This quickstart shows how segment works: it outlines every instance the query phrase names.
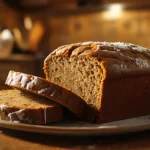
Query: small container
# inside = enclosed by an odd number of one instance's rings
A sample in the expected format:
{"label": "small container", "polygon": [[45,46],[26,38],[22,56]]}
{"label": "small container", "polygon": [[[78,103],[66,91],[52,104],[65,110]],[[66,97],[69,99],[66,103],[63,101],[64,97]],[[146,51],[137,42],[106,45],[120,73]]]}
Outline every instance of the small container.
{"label": "small container", "polygon": [[9,57],[12,52],[14,44],[14,37],[10,30],[6,29],[4,29],[0,34],[0,58]]}

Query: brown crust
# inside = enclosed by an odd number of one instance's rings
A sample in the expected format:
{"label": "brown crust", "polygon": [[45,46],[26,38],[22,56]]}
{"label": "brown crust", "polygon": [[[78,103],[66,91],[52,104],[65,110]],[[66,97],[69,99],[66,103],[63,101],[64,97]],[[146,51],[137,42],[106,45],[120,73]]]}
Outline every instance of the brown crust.
{"label": "brown crust", "polygon": [[97,120],[97,122],[107,122],[129,118],[130,118],[147,115],[150,114],[150,108],[149,110],[150,103],[150,99],[149,101],[150,95],[150,76],[148,75],[144,75],[142,76],[130,77],[111,80],[107,80],[104,82],[103,89],[103,95],[101,101],[101,107]]}
{"label": "brown crust", "polygon": [[150,103],[149,99],[150,95],[150,65],[150,50],[134,44],[116,42],[112,43],[108,42],[84,42],[82,43],[78,43],[67,45],[60,47],[47,56],[44,62],[44,70],[47,79],[49,78],[48,69],[48,65],[49,61],[55,57],[63,56],[66,57],[70,57],[85,56],[92,59],[96,60],[100,65],[103,72],[103,76],[101,84],[101,107],[99,111],[99,114],[97,118],[97,122],[105,122],[138,116],[145,115],[150,113],[150,108],[149,110]]}
{"label": "brown crust", "polygon": [[[32,124],[48,124],[53,122],[60,121],[63,119],[63,108],[61,106],[53,105],[53,107],[50,106],[38,108],[21,108],[14,106],[10,104],[8,105],[1,103],[0,106],[0,118],[3,120],[5,120],[13,122],[20,122]],[[4,100],[5,98],[5,90],[1,91],[0,92],[2,93],[3,97]],[[16,98],[17,99],[19,99],[21,95],[16,96],[18,97],[12,97],[12,100]],[[6,90],[12,93],[16,91],[14,90]],[[7,100],[8,96],[7,98],[6,96],[6,102]]]}
{"label": "brown crust", "polygon": [[82,118],[84,117],[84,113],[85,103],[81,98],[74,94],[72,92],[65,89],[64,88],[57,85],[39,77],[18,72],[12,71],[10,71],[8,75],[7,79],[5,83],[6,84],[10,86],[18,88],[27,90],[43,96],[48,98],[63,105],[64,106],[74,113],[75,113],[77,117]]}
{"label": "brown crust", "polygon": [[107,76],[106,77],[110,79],[111,78],[112,79],[124,76],[134,76],[138,75],[149,74],[150,76],[150,50],[140,46],[128,43],[112,42],[85,42],[81,43],[78,43],[62,46],[57,49],[47,56],[47,57],[44,62],[44,71],[46,75],[46,78],[48,78],[48,68],[47,66],[49,61],[52,57],[63,56],[72,57],[81,56],[85,56],[93,58],[99,61],[106,69]]}

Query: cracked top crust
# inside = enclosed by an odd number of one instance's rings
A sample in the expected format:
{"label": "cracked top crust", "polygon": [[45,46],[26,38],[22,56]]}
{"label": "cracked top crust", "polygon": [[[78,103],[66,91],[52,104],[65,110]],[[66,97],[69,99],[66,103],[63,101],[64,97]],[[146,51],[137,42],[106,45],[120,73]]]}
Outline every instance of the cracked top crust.
{"label": "cracked top crust", "polygon": [[111,78],[124,76],[129,75],[129,76],[133,75],[137,75],[150,74],[150,50],[146,48],[133,44],[129,43],[113,42],[94,42],[90,41],[90,42],[77,43],[68,45],[65,45],[58,48],[50,54],[49,55],[45,60],[45,67],[47,64],[49,59],[55,57],[59,56],[70,57],[88,57],[93,58],[99,61],[99,63],[103,65],[107,74],[107,78]]}
{"label": "cracked top crust", "polygon": [[[29,91],[40,95],[48,98],[54,101],[52,102],[58,106],[60,106],[59,104],[63,104],[62,105],[66,107],[71,111],[76,114],[79,118],[82,118],[84,114],[84,112],[85,102],[78,96],[72,93],[72,92],[46,80],[42,78],[31,75],[26,74],[18,72],[12,71],[10,71],[8,75],[7,79],[5,83],[6,84],[10,86]],[[55,102],[56,102],[58,103],[54,103]]]}

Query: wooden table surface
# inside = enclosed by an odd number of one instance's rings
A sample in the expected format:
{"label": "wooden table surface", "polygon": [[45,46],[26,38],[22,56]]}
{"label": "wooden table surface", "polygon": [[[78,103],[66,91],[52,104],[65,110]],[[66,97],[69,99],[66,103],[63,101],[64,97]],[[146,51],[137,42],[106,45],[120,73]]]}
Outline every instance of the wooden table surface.
{"label": "wooden table surface", "polygon": [[147,131],[129,134],[120,135],[106,136],[101,136],[91,137],[93,136],[87,137],[79,137],[48,135],[40,134],[17,131],[6,129],[0,128],[0,150],[50,150],[63,150],[74,149],[79,150],[77,149],[86,150],[125,150],[127,149],[150,150],[150,131]]}

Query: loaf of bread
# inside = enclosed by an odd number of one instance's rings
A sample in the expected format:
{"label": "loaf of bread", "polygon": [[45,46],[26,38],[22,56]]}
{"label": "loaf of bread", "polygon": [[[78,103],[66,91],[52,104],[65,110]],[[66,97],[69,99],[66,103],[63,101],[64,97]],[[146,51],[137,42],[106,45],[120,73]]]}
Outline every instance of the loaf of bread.
{"label": "loaf of bread", "polygon": [[150,114],[150,50],[133,44],[124,43],[116,42],[112,43],[106,42],[82,42],[84,43],[79,43],[62,46],[57,49],[50,54],[45,60],[44,65],[44,69],[46,76],[48,80],[57,84],[73,92],[82,98],[90,108],[89,113],[91,110],[95,110],[94,116],[91,120],[99,123],[123,119],[133,117]]}
{"label": "loaf of bread", "polygon": [[5,84],[6,84],[13,87],[26,90],[43,96],[49,99],[50,102],[52,100],[63,105],[76,115],[79,119],[81,119],[83,118],[85,103],[80,97],[70,91],[63,88],[49,81],[42,78],[31,75],[26,74],[18,72],[12,71],[10,71],[6,80]]}
{"label": "loaf of bread", "polygon": [[61,121],[63,118],[63,107],[60,105],[54,102],[47,100],[47,98],[23,91],[17,90],[1,90],[0,93],[0,117],[2,120],[6,120],[14,122],[22,122],[32,124],[47,124],[52,122]]}

